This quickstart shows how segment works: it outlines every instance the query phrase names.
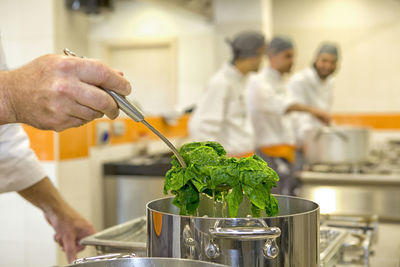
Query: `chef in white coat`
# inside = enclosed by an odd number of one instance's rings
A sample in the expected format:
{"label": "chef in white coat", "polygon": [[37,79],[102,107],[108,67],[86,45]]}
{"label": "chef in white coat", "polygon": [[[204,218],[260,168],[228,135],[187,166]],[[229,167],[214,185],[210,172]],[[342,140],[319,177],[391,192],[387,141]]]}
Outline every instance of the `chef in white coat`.
{"label": "chef in white coat", "polygon": [[[329,113],[331,112],[333,97],[334,78],[333,75],[335,73],[337,66],[339,54],[337,45],[329,42],[320,45],[313,65],[293,75],[288,82],[287,87],[296,102],[317,108]],[[305,116],[304,114],[297,114],[294,118],[294,122],[296,125],[296,136],[299,147],[302,145],[304,134],[307,130],[313,127],[317,127],[321,125],[319,121],[309,116]]]}
{"label": "chef in white coat", "polygon": [[330,118],[328,114],[315,108],[308,106],[299,103],[288,94],[282,79],[285,73],[289,73],[293,65],[294,57],[295,53],[292,41],[288,38],[279,36],[272,39],[268,46],[267,53],[269,61],[269,66],[263,69],[257,74],[251,77],[248,83],[247,88],[249,107],[252,121],[255,131],[256,153],[264,159],[278,174],[280,178],[277,188],[273,188],[273,193],[289,195],[294,194],[296,183],[293,176],[293,166],[295,159],[296,142],[292,122],[289,113],[295,111],[310,114],[321,121],[328,122]]}
{"label": "chef in white coat", "polygon": [[113,99],[97,87],[102,84],[122,94],[129,93],[129,84],[122,76],[98,62],[81,59],[72,59],[54,55],[47,55],[39,58],[18,69],[8,70],[0,41],[0,193],[16,191],[22,197],[42,210],[46,219],[54,229],[55,233],[54,238],[65,252],[69,263],[75,259],[77,253],[84,248],[78,242],[84,237],[94,233],[93,226],[70,206],[65,201],[49,179],[29,144],[29,140],[19,122],[23,122],[42,129],[62,130],[66,128],[80,125],[105,114],[112,118],[118,116],[118,109]]}
{"label": "chef in white coat", "polygon": [[200,141],[209,140],[217,141],[223,145],[226,150],[228,155],[237,157],[246,156],[253,153],[254,147],[254,133],[249,114],[245,97],[245,86],[249,73],[258,71],[266,49],[266,44],[263,35],[257,32],[247,31],[236,35],[233,40],[229,42],[232,52],[232,60],[224,64],[211,79],[204,94],[198,103],[196,108],[189,121],[189,130],[191,139]]}

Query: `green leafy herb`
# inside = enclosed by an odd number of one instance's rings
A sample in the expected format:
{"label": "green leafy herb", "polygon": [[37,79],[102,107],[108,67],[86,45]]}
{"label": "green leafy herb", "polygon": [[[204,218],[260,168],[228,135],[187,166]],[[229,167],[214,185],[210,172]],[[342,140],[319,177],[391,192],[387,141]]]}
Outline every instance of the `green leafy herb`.
{"label": "green leafy herb", "polygon": [[[226,153],[223,147],[217,142],[193,142],[182,146],[179,151],[187,165],[187,169],[182,168],[175,156],[172,157],[172,168],[167,172],[164,187],[164,194],[170,192],[175,195],[173,204],[180,208],[181,215],[194,215],[200,203],[199,193],[203,193],[213,197],[217,200],[221,200],[224,193],[228,205],[230,217],[236,217],[240,203],[243,201],[243,193],[248,197],[251,203],[251,209],[253,217],[259,217],[262,211],[266,212],[267,216],[275,216],[279,210],[276,198],[270,194],[272,187],[276,187],[276,183],[280,179],[273,169],[269,168],[266,162],[256,155],[250,157],[240,158],[226,157]],[[221,185],[229,186],[230,190],[222,189]]]}

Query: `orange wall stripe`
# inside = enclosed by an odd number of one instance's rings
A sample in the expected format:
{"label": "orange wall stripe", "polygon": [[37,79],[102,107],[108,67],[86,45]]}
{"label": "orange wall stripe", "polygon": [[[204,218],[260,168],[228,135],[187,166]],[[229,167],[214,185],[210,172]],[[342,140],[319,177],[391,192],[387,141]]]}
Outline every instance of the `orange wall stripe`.
{"label": "orange wall stripe", "polygon": [[87,124],[77,128],[73,128],[63,131],[59,133],[59,159],[61,160],[89,157],[89,127]]}
{"label": "orange wall stripe", "polygon": [[47,131],[39,130],[28,125],[22,124],[24,125],[22,125],[30,140],[30,145],[31,147],[35,152],[38,158],[42,161],[54,161],[55,159],[54,144],[54,132],[50,131]]}
{"label": "orange wall stripe", "polygon": [[[149,139],[154,140],[158,137],[155,135],[141,123],[133,122],[130,118],[122,117],[117,119],[125,123],[125,133],[121,136],[114,136],[112,133],[112,121],[106,118],[100,119],[80,127],[67,130],[59,133],[59,159],[62,160],[86,157],[89,157],[89,148],[96,145],[96,122],[102,121],[106,121],[110,122],[111,135],[110,140],[110,145],[122,144],[139,141],[141,139]],[[359,114],[337,113],[332,115],[334,122],[339,125],[349,125],[370,127],[374,129],[385,130],[400,130],[400,113],[371,113]],[[39,159],[44,161],[55,160],[55,155],[54,132],[38,130],[30,126],[22,125],[30,138],[32,148],[36,153]],[[187,124],[189,119],[189,115],[185,115],[178,120],[175,124],[168,124],[162,117],[148,117],[145,119],[158,130],[169,138],[180,137],[185,137],[188,135]]]}
{"label": "orange wall stripe", "polygon": [[396,114],[390,113],[391,114],[384,113],[378,114],[380,113],[374,114],[342,114],[338,113],[333,115],[333,119],[336,124],[340,125],[344,125],[363,126],[370,127],[374,129],[385,130],[395,129],[396,130],[400,129],[400,114]]}
{"label": "orange wall stripe", "polygon": [[139,139],[139,132],[137,128],[138,123],[133,121],[130,118],[129,120],[125,118],[119,118],[115,120],[122,121],[125,125],[125,132],[126,133],[121,136],[117,136],[113,135],[112,130],[112,125],[110,125],[111,132],[110,143],[111,144],[113,145],[118,144],[123,144],[138,141]]}

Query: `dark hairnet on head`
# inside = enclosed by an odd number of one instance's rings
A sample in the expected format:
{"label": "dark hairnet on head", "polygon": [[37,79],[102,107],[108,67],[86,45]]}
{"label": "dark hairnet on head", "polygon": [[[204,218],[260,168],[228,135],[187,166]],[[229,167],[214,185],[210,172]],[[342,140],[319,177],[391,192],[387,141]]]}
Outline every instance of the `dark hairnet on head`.
{"label": "dark hairnet on head", "polygon": [[253,31],[245,31],[238,34],[231,40],[227,39],[226,41],[228,42],[232,49],[233,55],[233,61],[239,58],[246,58],[258,56],[257,51],[262,46],[266,45],[264,36],[261,33]]}
{"label": "dark hairnet on head", "polygon": [[268,45],[267,53],[270,54],[275,55],[279,53],[289,49],[293,49],[293,43],[290,38],[281,36],[276,36],[278,37],[274,37]]}
{"label": "dark hairnet on head", "polygon": [[319,48],[318,51],[317,55],[319,55],[325,53],[333,55],[337,57],[339,56],[338,47],[336,44],[329,42],[324,42],[326,43],[322,43]]}

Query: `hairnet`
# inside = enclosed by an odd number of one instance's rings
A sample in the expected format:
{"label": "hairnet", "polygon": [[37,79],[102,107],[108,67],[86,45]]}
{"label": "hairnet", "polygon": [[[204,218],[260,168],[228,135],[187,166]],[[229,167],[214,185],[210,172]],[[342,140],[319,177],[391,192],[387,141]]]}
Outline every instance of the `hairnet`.
{"label": "hairnet", "polygon": [[317,55],[319,55],[323,53],[327,53],[335,56],[338,57],[338,48],[335,44],[331,43],[323,43],[320,47],[318,51]]}
{"label": "hairnet", "polygon": [[276,55],[277,54],[281,52],[289,49],[293,49],[293,45],[292,40],[286,37],[281,37],[277,36],[279,37],[274,37],[271,41],[268,46],[268,51],[267,49],[268,54]]}
{"label": "hairnet", "polygon": [[239,58],[244,58],[253,57],[257,56],[257,50],[261,47],[266,44],[264,36],[260,33],[252,31],[245,31],[238,34],[231,40],[227,39],[226,41],[228,42],[232,49],[233,55],[233,61]]}

